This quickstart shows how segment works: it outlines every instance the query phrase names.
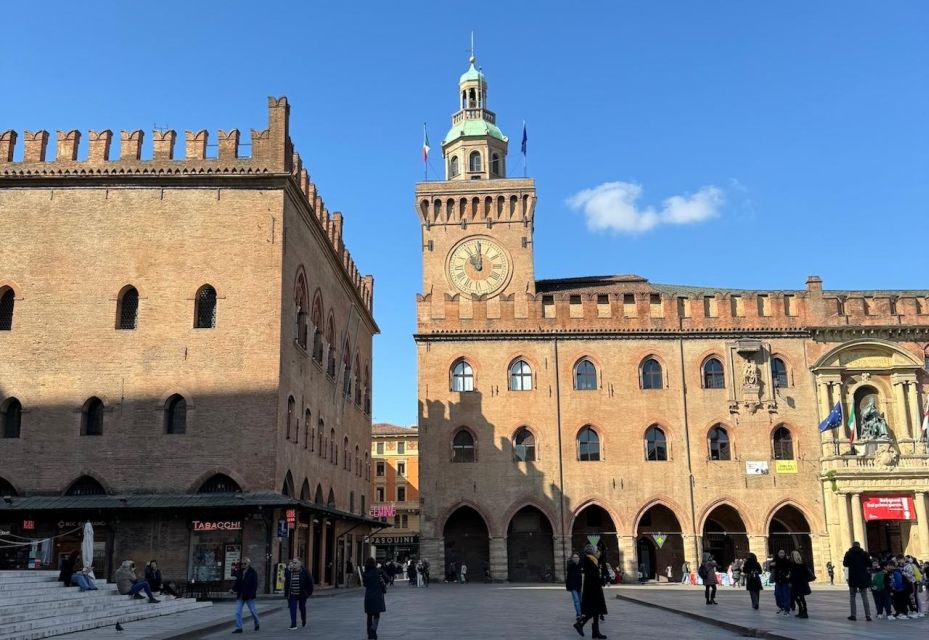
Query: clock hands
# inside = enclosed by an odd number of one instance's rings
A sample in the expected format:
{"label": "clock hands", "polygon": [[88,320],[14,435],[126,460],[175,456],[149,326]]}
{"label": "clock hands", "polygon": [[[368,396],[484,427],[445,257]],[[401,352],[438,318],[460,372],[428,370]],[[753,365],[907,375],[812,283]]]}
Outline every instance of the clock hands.
{"label": "clock hands", "polygon": [[476,241],[476,253],[471,255],[469,259],[470,263],[475,270],[480,272],[483,268],[483,258],[481,250],[481,245],[480,241]]}

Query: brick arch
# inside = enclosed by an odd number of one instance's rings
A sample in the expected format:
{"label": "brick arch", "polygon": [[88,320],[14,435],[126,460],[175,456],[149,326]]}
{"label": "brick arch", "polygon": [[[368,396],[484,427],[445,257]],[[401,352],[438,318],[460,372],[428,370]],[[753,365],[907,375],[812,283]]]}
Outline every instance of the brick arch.
{"label": "brick arch", "polygon": [[637,533],[641,519],[648,510],[656,506],[662,506],[670,510],[678,521],[682,535],[693,535],[689,519],[688,519],[682,506],[670,497],[664,495],[660,495],[645,503],[636,513],[632,521],[632,534],[634,537]]}
{"label": "brick arch", "polygon": [[753,535],[758,531],[750,515],[750,510],[738,500],[730,496],[726,496],[713,501],[706,505],[698,516],[697,521],[698,523],[697,532],[703,532],[708,516],[717,508],[724,505],[733,508],[739,516],[745,525],[747,532]]}
{"label": "brick arch", "polygon": [[447,433],[447,444],[446,448],[449,462],[452,460],[454,439],[458,432],[463,430],[470,434],[473,440],[474,458],[474,462],[476,463],[480,461],[479,451],[480,439],[473,427],[467,424],[459,424]]}
{"label": "brick arch", "polygon": [[444,537],[444,532],[447,522],[456,511],[462,507],[468,507],[474,510],[482,519],[489,535],[493,535],[498,529],[494,520],[488,517],[487,512],[475,502],[465,499],[459,499],[447,508],[437,522],[441,523],[436,530],[439,535]]}
{"label": "brick arch", "polygon": [[[13,481],[9,480],[7,476],[0,476],[0,486],[4,483],[8,484],[13,490],[16,496],[22,496],[23,494],[21,488]],[[61,493],[65,492],[63,489]]]}
{"label": "brick arch", "polygon": [[221,466],[217,466],[209,469],[200,474],[189,486],[188,493],[196,493],[202,485],[207,480],[211,477],[217,474],[222,474],[228,476],[237,483],[244,493],[247,491],[246,483],[244,483],[241,475],[236,471],[228,467]]}
{"label": "brick arch", "polygon": [[627,531],[619,514],[608,504],[598,498],[592,497],[582,499],[578,502],[578,506],[571,511],[570,520],[565,532],[573,532],[577,517],[582,512],[588,507],[595,506],[602,508],[611,518],[617,531]]}
{"label": "brick arch", "polygon": [[0,278],[0,292],[8,288],[13,291],[14,296],[14,300],[21,300],[21,293],[22,289],[18,283],[10,279]]}
{"label": "brick arch", "polygon": [[648,350],[641,352],[638,356],[638,363],[636,369],[637,381],[637,385],[640,390],[644,390],[642,386],[642,373],[645,362],[650,359],[654,359],[661,367],[662,381],[661,389],[666,389],[670,388],[669,367],[668,361],[656,351]]}
{"label": "brick arch", "polygon": [[764,524],[764,535],[767,535],[775,515],[781,509],[788,506],[797,509],[805,519],[810,528],[811,535],[822,535],[822,528],[818,520],[811,515],[812,510],[806,507],[800,503],[790,498],[785,498],[776,503],[769,510],[766,516]]}
{"label": "brick arch", "polygon": [[548,520],[553,532],[557,533],[558,531],[556,524],[559,520],[552,513],[552,512],[533,496],[526,495],[516,500],[515,500],[500,520],[499,524],[502,528],[497,535],[501,537],[506,537],[509,527],[509,525],[516,513],[527,507],[532,507],[538,509]]}
{"label": "brick arch", "polygon": [[159,403],[158,408],[163,411],[169,399],[176,395],[180,396],[185,400],[188,410],[192,410],[194,407],[194,402],[192,394],[184,387],[176,387],[171,390],[165,391],[159,396]]}
{"label": "brick arch", "polygon": [[111,495],[115,493],[114,489],[110,482],[105,479],[102,475],[92,469],[82,468],[66,482],[61,487],[58,493],[63,496],[74,483],[74,482],[84,476],[89,477],[98,482],[103,488],[106,495]]}
{"label": "brick arch", "polygon": [[452,370],[458,362],[464,360],[470,365],[474,379],[474,387],[476,391],[482,374],[481,366],[475,354],[468,352],[457,352],[450,357],[447,362],[447,375],[449,387],[451,389],[451,382]]}

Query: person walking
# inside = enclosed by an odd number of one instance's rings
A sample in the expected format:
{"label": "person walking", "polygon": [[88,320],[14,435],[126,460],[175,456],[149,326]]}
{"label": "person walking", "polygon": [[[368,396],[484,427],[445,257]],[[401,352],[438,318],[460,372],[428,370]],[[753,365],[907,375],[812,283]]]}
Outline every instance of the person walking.
{"label": "person walking", "polygon": [[749,593],[753,610],[759,610],[759,605],[760,592],[762,589],[762,582],[761,580],[762,568],[754,553],[749,553],[741,568],[742,574],[745,578],[746,589]]}
{"label": "person walking", "polygon": [[690,583],[690,567],[689,563],[685,560],[682,564],[681,571],[682,569],[682,578],[681,583],[686,584]]}
{"label": "person walking", "polygon": [[582,575],[582,571],[579,554],[573,553],[568,563],[566,570],[565,588],[571,594],[576,616],[576,622],[582,618],[581,603]]}
{"label": "person walking", "polygon": [[778,609],[777,614],[790,615],[792,607],[790,578],[791,560],[787,556],[785,550],[779,549],[775,558],[770,565],[770,569],[774,584],[774,593],[776,602]]}
{"label": "person walking", "polygon": [[860,594],[864,609],[866,621],[871,621],[869,600],[866,591],[871,587],[871,581],[869,573],[870,559],[868,553],[861,548],[860,542],[854,541],[851,548],[847,551],[843,559],[843,567],[847,569],[847,582],[849,590],[850,604],[850,614],[847,619],[853,621],[857,620],[856,599],[856,594]]}
{"label": "person walking", "polygon": [[581,560],[582,583],[581,590],[581,618],[576,621],[573,626],[580,636],[584,635],[583,628],[588,620],[592,620],[591,631],[591,638],[603,640],[607,637],[600,632],[599,624],[601,617],[607,615],[607,611],[601,578],[601,572],[599,564],[599,551],[591,544],[587,544],[584,549],[584,556]]}
{"label": "person walking", "polygon": [[671,583],[673,576],[673,572],[671,564],[667,565],[665,570],[666,578],[668,583]]}
{"label": "person walking", "polygon": [[468,568],[466,563],[463,560],[460,567],[460,582],[463,584],[467,582],[467,578]]}
{"label": "person walking", "polygon": [[830,581],[830,585],[834,585],[834,580],[835,568],[831,560],[827,562],[826,567],[828,575]]}
{"label": "person walking", "polygon": [[806,598],[811,592],[809,582],[815,580],[815,576],[810,568],[803,560],[801,555],[798,550],[792,550],[791,555],[790,576],[789,574],[791,596],[796,603],[798,609],[797,618],[806,619],[808,616]]}
{"label": "person walking", "polygon": [[380,617],[380,614],[386,612],[386,604],[384,595],[387,589],[386,584],[374,558],[370,557],[364,563],[363,584],[365,588],[364,606],[367,622],[367,640],[376,640]]}
{"label": "person walking", "polygon": [[313,581],[312,577],[299,559],[294,558],[289,565],[285,577],[284,592],[288,602],[291,622],[290,630],[297,630],[297,611],[299,607],[302,627],[306,627],[306,601],[313,593]]}
{"label": "person walking", "polygon": [[717,564],[710,553],[704,554],[704,561],[698,571],[699,576],[703,583],[705,590],[706,605],[714,605],[718,604],[715,599],[719,578],[717,572]]}
{"label": "person walking", "polygon": [[255,632],[261,628],[256,603],[258,580],[257,572],[251,565],[250,558],[246,557],[241,560],[239,568],[235,576],[235,580],[232,592],[236,594],[235,613],[235,628],[232,633],[243,633],[243,624],[242,615],[243,607],[247,606],[252,616]]}

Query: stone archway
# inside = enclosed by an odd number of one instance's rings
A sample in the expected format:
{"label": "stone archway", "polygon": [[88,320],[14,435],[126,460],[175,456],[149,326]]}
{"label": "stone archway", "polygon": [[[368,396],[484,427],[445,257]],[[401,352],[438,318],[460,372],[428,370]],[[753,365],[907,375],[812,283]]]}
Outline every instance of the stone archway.
{"label": "stone archway", "polygon": [[778,550],[782,549],[786,551],[788,555],[795,550],[799,551],[803,560],[811,566],[815,566],[813,555],[810,526],[805,516],[797,507],[788,504],[781,507],[771,516],[767,533],[768,537],[768,551],[770,555],[776,556]]}
{"label": "stone archway", "polygon": [[720,570],[724,570],[737,558],[745,558],[749,552],[748,532],[743,518],[735,508],[728,504],[720,504],[711,511],[704,520],[703,533],[703,547],[704,557],[708,552],[716,561]]}
{"label": "stone archway", "polygon": [[473,580],[480,579],[490,568],[489,533],[487,525],[483,517],[474,508],[467,506],[461,506],[451,514],[445,523],[443,531],[446,567],[441,568],[444,575],[448,571],[450,565],[454,564],[458,568],[463,561],[468,566],[468,574]]}
{"label": "stone archway", "polygon": [[681,576],[681,567],[685,558],[684,544],[680,522],[673,511],[663,504],[655,504],[644,512],[639,519],[636,533],[637,567],[645,579],[657,579],[666,576],[666,567],[671,566],[673,575],[678,581]]}
{"label": "stone archway", "polygon": [[591,503],[576,514],[572,529],[571,548],[572,552],[582,553],[585,546],[589,543],[595,544],[603,553],[601,560],[607,562],[615,568],[622,567],[619,549],[617,528],[610,514],[601,506]]}
{"label": "stone archway", "polygon": [[554,543],[552,526],[546,515],[536,507],[530,505],[522,508],[513,516],[509,524],[507,534],[508,579],[511,582],[529,582],[550,581],[554,579]]}

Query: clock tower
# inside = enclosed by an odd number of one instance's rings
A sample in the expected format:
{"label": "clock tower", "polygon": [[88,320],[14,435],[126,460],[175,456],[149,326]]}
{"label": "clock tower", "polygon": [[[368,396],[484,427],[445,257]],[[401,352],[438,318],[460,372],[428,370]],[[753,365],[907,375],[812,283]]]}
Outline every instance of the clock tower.
{"label": "clock tower", "polygon": [[[486,78],[472,54],[467,71],[459,77],[459,108],[452,116],[452,125],[442,143],[445,180],[418,183],[416,189],[416,208],[421,220],[423,260],[423,297],[431,300],[433,309],[442,317],[444,301],[458,301],[468,306],[476,300],[496,306],[502,300],[513,302],[517,309],[526,307],[527,296],[535,296],[535,287],[532,252],[535,194],[534,180],[526,178],[507,178],[507,157],[508,139],[497,126],[495,114],[488,109],[488,90]],[[458,317],[469,317],[466,311]]]}

